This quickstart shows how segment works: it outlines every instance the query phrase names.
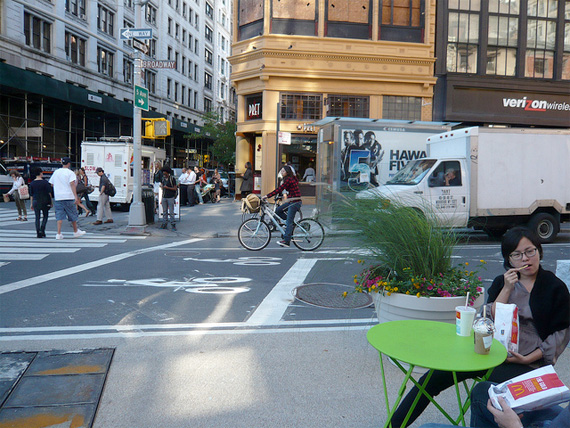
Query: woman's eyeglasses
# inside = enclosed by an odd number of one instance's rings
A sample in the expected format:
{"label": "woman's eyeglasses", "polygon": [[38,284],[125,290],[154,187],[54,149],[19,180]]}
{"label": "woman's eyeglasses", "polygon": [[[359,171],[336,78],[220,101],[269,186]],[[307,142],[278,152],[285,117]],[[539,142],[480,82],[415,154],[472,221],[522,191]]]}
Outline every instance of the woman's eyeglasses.
{"label": "woman's eyeglasses", "polygon": [[538,249],[537,248],[533,248],[522,252],[515,252],[511,253],[509,257],[513,260],[517,261],[522,259],[524,254],[528,258],[534,257],[537,253]]}

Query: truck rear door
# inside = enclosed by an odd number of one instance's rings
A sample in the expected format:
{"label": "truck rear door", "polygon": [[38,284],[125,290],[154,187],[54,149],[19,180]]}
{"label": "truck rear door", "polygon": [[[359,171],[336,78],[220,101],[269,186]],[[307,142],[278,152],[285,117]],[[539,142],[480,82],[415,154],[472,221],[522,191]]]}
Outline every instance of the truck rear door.
{"label": "truck rear door", "polygon": [[468,201],[469,195],[468,191],[469,187],[467,172],[465,168],[464,163],[458,160],[442,160],[435,168],[428,179],[429,197],[432,209],[441,219],[446,225],[457,227],[463,227],[467,226],[468,216]]}

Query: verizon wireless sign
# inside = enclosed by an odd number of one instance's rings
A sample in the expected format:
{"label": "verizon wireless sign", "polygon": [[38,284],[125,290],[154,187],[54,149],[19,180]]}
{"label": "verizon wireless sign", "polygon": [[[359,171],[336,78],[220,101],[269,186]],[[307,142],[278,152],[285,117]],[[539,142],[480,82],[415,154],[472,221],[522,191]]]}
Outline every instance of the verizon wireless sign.
{"label": "verizon wireless sign", "polygon": [[529,99],[528,100],[526,96],[521,98],[503,98],[503,107],[508,108],[517,108],[522,109],[526,111],[540,111],[545,112],[548,110],[559,110],[570,111],[570,104],[566,102],[550,102],[546,100],[536,99]]}

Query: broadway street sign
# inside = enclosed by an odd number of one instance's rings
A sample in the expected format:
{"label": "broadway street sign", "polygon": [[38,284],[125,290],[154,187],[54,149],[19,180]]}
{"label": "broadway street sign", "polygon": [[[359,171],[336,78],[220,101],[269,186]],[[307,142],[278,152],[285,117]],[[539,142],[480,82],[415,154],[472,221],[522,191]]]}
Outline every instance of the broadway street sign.
{"label": "broadway street sign", "polygon": [[141,63],[141,67],[144,68],[159,68],[176,69],[176,61],[158,60],[142,60]]}

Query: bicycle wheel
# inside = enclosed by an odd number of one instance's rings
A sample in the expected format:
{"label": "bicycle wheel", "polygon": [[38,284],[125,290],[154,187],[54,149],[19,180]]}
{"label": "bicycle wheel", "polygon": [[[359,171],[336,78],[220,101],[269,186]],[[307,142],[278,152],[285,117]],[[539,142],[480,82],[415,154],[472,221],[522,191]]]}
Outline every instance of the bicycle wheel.
{"label": "bicycle wheel", "polygon": [[317,221],[313,219],[305,219],[295,224],[293,231],[292,241],[296,247],[304,251],[311,251],[316,249],[323,243],[325,234],[323,226]]}
{"label": "bicycle wheel", "polygon": [[269,243],[271,239],[271,232],[267,224],[259,219],[255,219],[251,218],[242,223],[238,230],[238,238],[241,245],[248,250],[254,251],[258,251],[266,247]]}

